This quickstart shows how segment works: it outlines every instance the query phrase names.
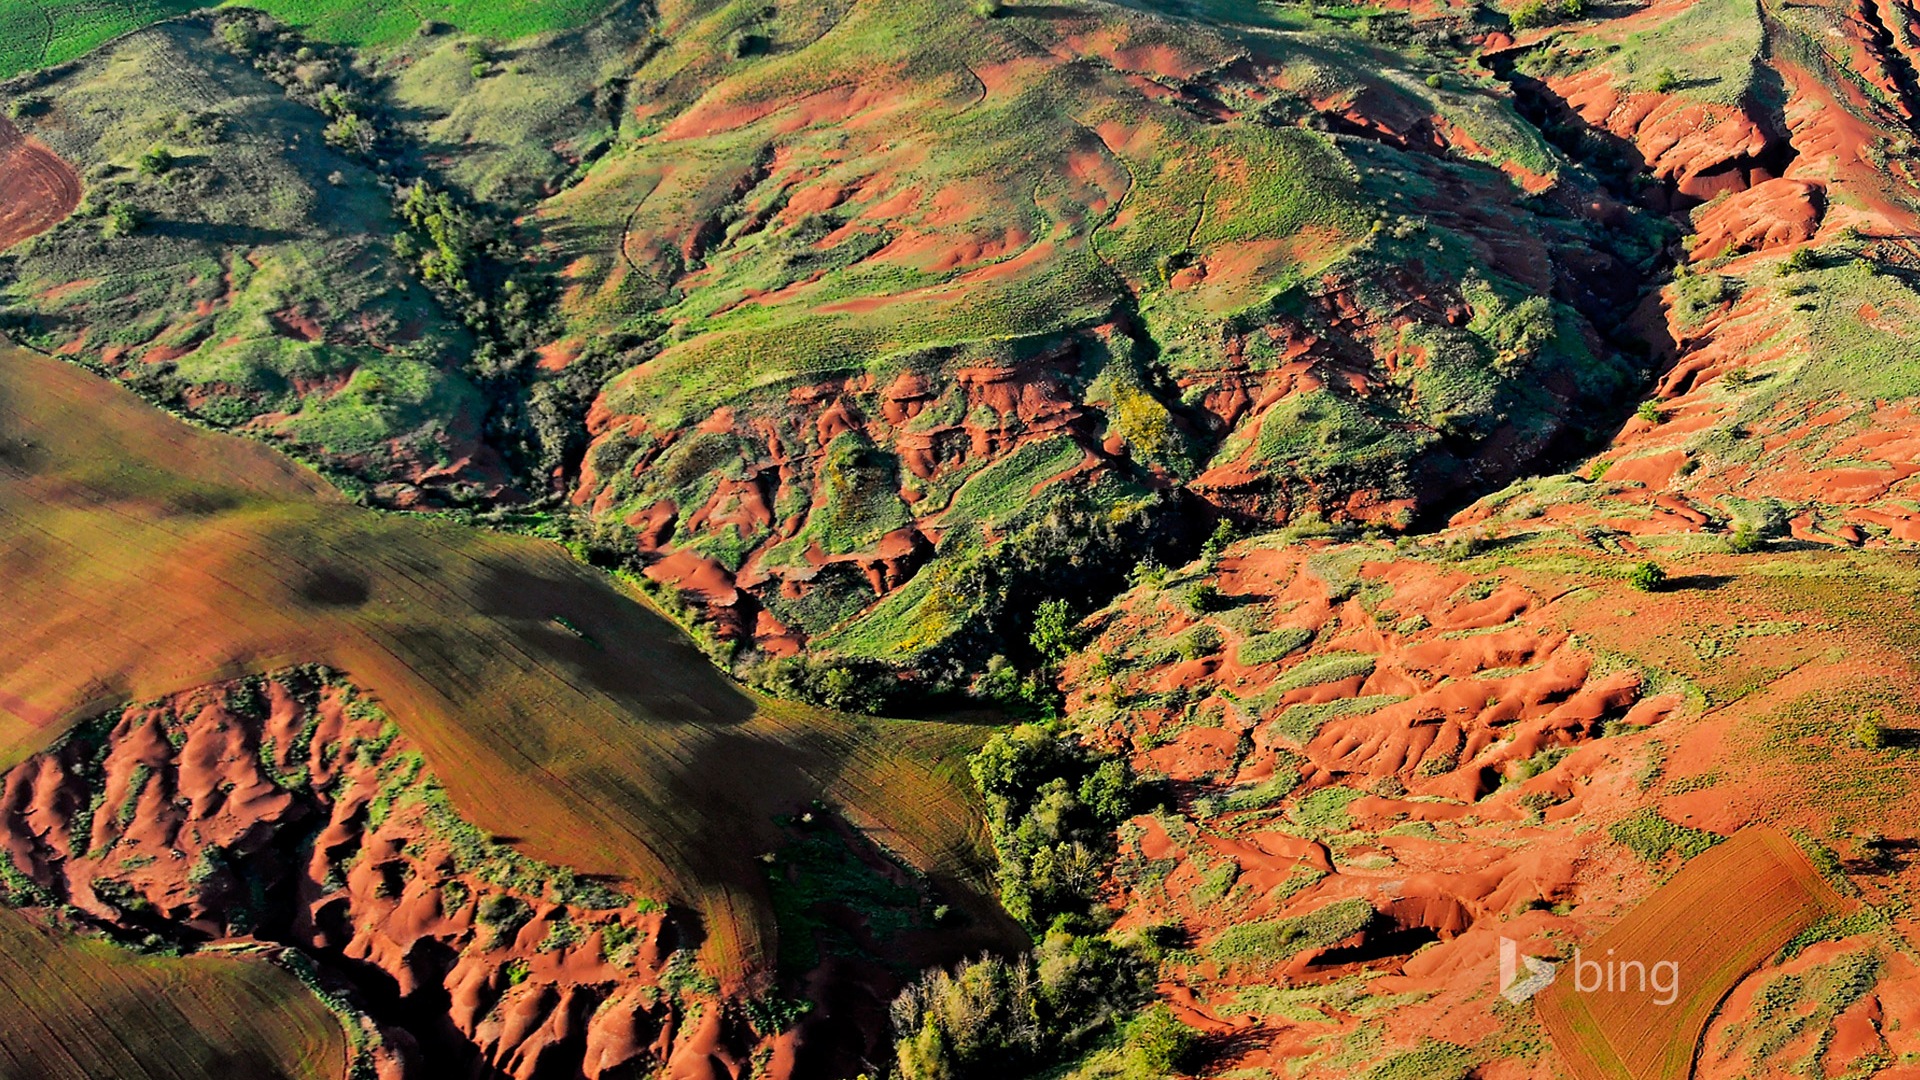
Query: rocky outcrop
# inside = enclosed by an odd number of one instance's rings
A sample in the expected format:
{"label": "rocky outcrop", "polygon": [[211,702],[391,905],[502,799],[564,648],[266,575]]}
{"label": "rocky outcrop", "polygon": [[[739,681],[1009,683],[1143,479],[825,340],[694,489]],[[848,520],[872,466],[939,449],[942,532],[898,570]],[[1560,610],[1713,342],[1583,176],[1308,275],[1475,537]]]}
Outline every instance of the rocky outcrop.
{"label": "rocky outcrop", "polygon": [[362,1066],[389,1080],[425,1077],[631,1077],[670,1066],[676,1075],[739,1076],[753,1047],[762,1043],[683,948],[686,932],[662,905],[527,859],[459,819],[418,752],[375,705],[323,670],[301,669],[192,691],[104,716],[8,771],[0,783],[0,879],[17,902],[57,903],[123,939],[190,948],[239,938],[281,945],[309,958],[324,982],[376,1020],[386,1037],[364,1049]]}

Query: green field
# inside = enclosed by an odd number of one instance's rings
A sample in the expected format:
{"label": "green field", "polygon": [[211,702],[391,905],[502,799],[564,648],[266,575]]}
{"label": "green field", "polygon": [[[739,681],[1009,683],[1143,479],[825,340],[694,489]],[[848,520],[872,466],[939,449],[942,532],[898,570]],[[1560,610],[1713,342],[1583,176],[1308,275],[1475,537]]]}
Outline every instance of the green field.
{"label": "green field", "polygon": [[[431,21],[488,38],[507,40],[574,27],[595,18],[611,6],[609,0],[527,0],[506,4],[474,0],[419,0],[406,4],[363,3],[346,0],[258,0],[243,6],[259,9],[319,40],[375,48],[398,44],[417,34],[424,23]],[[220,5],[189,0],[0,0],[0,79],[79,58],[110,39],[167,18]]]}
{"label": "green field", "polygon": [[346,1068],[346,1039],[339,1020],[294,976],[260,956],[207,955],[188,958],[140,956],[101,940],[43,927],[11,909],[0,907],[0,1080],[322,1080],[339,1080]]}
{"label": "green field", "polygon": [[266,447],[185,426],[80,369],[17,351],[0,352],[0,578],[12,583],[0,626],[0,769],[49,743],[68,723],[115,704],[301,662],[326,662],[378,696],[427,755],[462,814],[493,834],[517,838],[529,855],[584,871],[616,874],[704,913],[715,969],[740,975],[771,945],[772,919],[757,858],[778,840],[773,818],[818,797],[848,807],[857,822],[980,914],[982,927],[1003,926],[983,891],[981,830],[963,760],[982,733],[966,726],[853,719],[753,698],[726,679],[674,627],[548,542],[507,538],[429,520],[360,510]]}

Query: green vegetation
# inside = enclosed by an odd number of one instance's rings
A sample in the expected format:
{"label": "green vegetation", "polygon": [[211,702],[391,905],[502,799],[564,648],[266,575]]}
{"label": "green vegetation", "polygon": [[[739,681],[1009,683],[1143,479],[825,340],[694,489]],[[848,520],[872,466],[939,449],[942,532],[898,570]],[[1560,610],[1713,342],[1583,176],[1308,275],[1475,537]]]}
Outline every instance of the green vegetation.
{"label": "green vegetation", "polygon": [[1284,672],[1271,686],[1271,692],[1281,693],[1371,675],[1377,661],[1373,655],[1360,653],[1334,652],[1306,658]]}
{"label": "green vegetation", "polygon": [[1643,592],[1657,592],[1664,588],[1668,581],[1668,574],[1657,562],[1645,561],[1635,565],[1629,572],[1628,581],[1631,586]]}
{"label": "green vegetation", "polygon": [[1024,724],[991,736],[970,765],[985,800],[998,856],[1002,903],[1010,914],[1031,928],[1045,928],[1061,915],[1085,916],[1100,873],[1113,856],[1113,830],[1132,813],[1133,781],[1124,761],[1097,759],[1054,726]]}
{"label": "green vegetation", "polygon": [[1516,29],[1532,29],[1580,19],[1586,15],[1586,0],[1524,0],[1510,15],[1511,25]]}
{"label": "green vegetation", "polygon": [[[1039,936],[1035,949],[1010,959],[991,957],[928,973],[900,994],[892,1004],[897,1071],[902,1080],[982,1080],[1032,1070],[1077,1053],[1151,999],[1159,947],[1150,940],[1099,932],[1097,894],[1114,852],[1114,831],[1131,812],[1134,784],[1123,761],[1100,760],[1056,727],[1028,724],[994,734],[970,765],[988,807],[1005,907]],[[1129,1065],[1173,1064],[1186,1056],[1193,1038],[1170,1017],[1150,1010],[1124,1025],[1121,1055]]]}
{"label": "green vegetation", "polygon": [[1643,808],[1609,827],[1609,835],[1649,863],[1659,864],[1671,852],[1678,852],[1683,861],[1691,859],[1723,839],[1716,834],[1674,823],[1652,808]]}
{"label": "green vegetation", "polygon": [[1850,730],[1851,741],[1857,746],[1871,750],[1878,750],[1883,748],[1889,743],[1886,729],[1880,716],[1872,713],[1861,716],[1855,720]]}
{"label": "green vegetation", "polygon": [[1286,629],[1255,635],[1244,640],[1236,651],[1236,661],[1246,667],[1269,663],[1283,659],[1309,644],[1314,636],[1313,631],[1297,628]]}
{"label": "green vegetation", "polygon": [[[262,10],[319,39],[342,44],[382,47],[397,45],[420,33],[424,23],[500,39],[513,39],[580,25],[603,13],[609,0],[530,0],[505,6],[480,0],[425,0],[401,6],[358,3],[353,0],[252,0],[247,6]],[[196,0],[118,0],[110,5],[87,0],[7,0],[0,4],[0,79],[79,58],[110,39],[161,20],[211,6]]]}
{"label": "green vegetation", "polygon": [[1378,918],[1373,907],[1364,900],[1355,898],[1331,903],[1308,914],[1275,920],[1232,926],[1217,937],[1207,947],[1207,955],[1224,962],[1282,962],[1304,951],[1329,947],[1365,931]]}

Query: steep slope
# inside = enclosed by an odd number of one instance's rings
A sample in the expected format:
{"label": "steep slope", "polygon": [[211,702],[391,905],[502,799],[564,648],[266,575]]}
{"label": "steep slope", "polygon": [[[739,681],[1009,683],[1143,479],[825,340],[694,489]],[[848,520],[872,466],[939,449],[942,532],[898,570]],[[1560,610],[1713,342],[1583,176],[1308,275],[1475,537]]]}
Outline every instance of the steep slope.
{"label": "steep slope", "polygon": [[1072,503],[1088,515],[1174,532],[1203,502],[1240,519],[1274,522],[1315,515],[1398,525],[1512,476],[1625,393],[1636,373],[1600,329],[1635,299],[1634,280],[1658,259],[1658,233],[1594,188],[1513,114],[1497,87],[1393,50],[1394,23],[1376,41],[1310,15],[1273,15],[1264,26],[1199,23],[1105,4],[1027,8],[866,1],[754,15],[736,6],[672,5],[662,12],[664,46],[629,80],[625,138],[582,181],[539,209],[568,327],[550,362],[611,376],[594,407],[576,503],[631,536],[655,577],[693,592],[732,633],[784,652],[807,640],[826,650],[930,666],[966,630],[1001,617],[969,568],[1003,539]]}
{"label": "steep slope", "polygon": [[[0,329],[15,341],[96,365],[159,401],[210,423],[259,434],[326,465],[382,502],[404,506],[498,497],[513,481],[482,437],[487,406],[464,371],[467,335],[420,286],[410,285],[392,250],[399,225],[374,174],[336,143],[325,116],[297,104],[222,44],[208,18],[163,24],[121,40],[58,73],[27,76],[7,90],[27,128],[86,178],[77,214],[0,256]],[[301,76],[317,87],[332,79],[327,61],[315,61]]]}
{"label": "steep slope", "polygon": [[13,584],[0,624],[0,765],[10,766],[53,743],[67,727],[114,705],[292,663],[327,662],[379,697],[446,784],[451,802],[478,827],[516,840],[532,858],[626,880],[637,893],[688,907],[705,966],[734,995],[770,990],[779,934],[762,856],[787,836],[775,820],[823,801],[928,879],[958,914],[946,942],[968,950],[1007,939],[1007,921],[985,896],[976,801],[964,783],[964,756],[985,734],[971,725],[857,719],[754,697],[729,682],[666,622],[555,545],[354,508],[270,449],[187,427],[79,368],[20,352],[0,353],[0,574]]}
{"label": "steep slope", "polygon": [[[1217,1035],[1216,1070],[1310,1066],[1314,1076],[1398,1075],[1418,1062],[1490,1078],[1552,1075],[1570,1048],[1545,1041],[1531,1010],[1500,999],[1500,939],[1560,961],[1621,919],[1691,855],[1750,824],[1790,830],[1850,897],[1844,914],[1797,937],[1791,952],[1734,973],[1737,1003],[1806,962],[1865,962],[1838,1010],[1885,1018],[1866,1042],[1836,1013],[1813,1013],[1815,1030],[1763,1074],[1818,1067],[1827,1074],[1913,1052],[1913,867],[1901,853],[1920,825],[1912,744],[1915,637],[1878,599],[1914,587],[1912,559],[1780,550],[1729,556],[1675,538],[1647,549],[1687,572],[1652,594],[1628,583],[1638,557],[1596,554],[1578,530],[1538,524],[1490,539],[1479,555],[1462,539],[1420,545],[1256,540],[1229,547],[1211,572],[1196,564],[1158,587],[1143,586],[1091,620],[1097,637],[1067,672],[1075,729],[1115,747],[1170,787],[1167,807],[1125,825],[1111,896],[1122,922],[1190,943],[1164,967],[1162,991],[1184,1020]],[[1773,1014],[1749,1004],[1724,1010],[1703,1042],[1726,1075],[1758,1075]],[[1183,578],[1217,580],[1223,597],[1197,616],[1184,602]],[[1805,982],[1769,991],[1789,1011],[1819,992]],[[1862,719],[1889,733],[1882,743],[1855,742]]]}

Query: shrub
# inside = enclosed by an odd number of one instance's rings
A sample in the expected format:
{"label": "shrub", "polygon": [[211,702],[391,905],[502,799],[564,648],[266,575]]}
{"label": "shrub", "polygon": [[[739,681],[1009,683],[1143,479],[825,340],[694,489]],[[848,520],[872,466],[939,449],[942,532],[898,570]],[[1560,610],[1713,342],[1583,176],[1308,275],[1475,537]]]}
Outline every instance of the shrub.
{"label": "shrub", "polygon": [[1425,82],[1428,87],[1434,89],[1439,89],[1443,87],[1444,83],[1443,77],[1436,73],[1427,76]]}
{"label": "shrub", "polygon": [[1190,661],[1214,654],[1220,649],[1222,642],[1221,634],[1211,626],[1203,624],[1192,627],[1177,640],[1176,649],[1183,659]]}
{"label": "shrub", "polygon": [[1651,88],[1654,92],[1664,94],[1672,92],[1679,87],[1680,80],[1677,74],[1670,68],[1662,68],[1654,76],[1651,83]]}
{"label": "shrub", "polygon": [[1222,595],[1217,585],[1211,582],[1202,581],[1194,584],[1187,589],[1183,598],[1184,605],[1189,613],[1198,616],[1218,609],[1222,599]]}
{"label": "shrub", "polygon": [[1314,635],[1312,631],[1300,628],[1286,628],[1268,633],[1253,636],[1241,643],[1236,654],[1237,661],[1244,666],[1255,666],[1281,659],[1297,651],[1311,641]]}
{"label": "shrub", "polygon": [[477,80],[486,78],[489,74],[491,69],[489,63],[485,61],[477,61],[472,64],[470,71],[471,77]]}
{"label": "shrub", "polygon": [[1636,417],[1650,424],[1658,424],[1664,421],[1664,414],[1656,402],[1649,400],[1641,402],[1636,411]]}
{"label": "shrub", "polygon": [[1127,1025],[1122,1052],[1126,1076],[1130,1077],[1157,1078],[1190,1070],[1199,1041],[1197,1033],[1177,1019],[1165,1004],[1157,1004],[1144,1011]]}
{"label": "shrub", "polygon": [[1634,588],[1644,592],[1657,592],[1667,584],[1668,577],[1664,569],[1654,562],[1647,561],[1636,565],[1629,573],[1629,582]]}
{"label": "shrub", "polygon": [[1815,253],[1810,247],[1802,246],[1792,251],[1780,265],[1779,273],[1783,275],[1807,272],[1818,268],[1818,259]]}
{"label": "shrub", "polygon": [[1051,600],[1042,603],[1036,611],[1032,630],[1029,636],[1030,643],[1043,662],[1053,664],[1064,662],[1082,643],[1071,607],[1065,600]]}
{"label": "shrub", "polygon": [[143,222],[143,215],[134,207],[125,203],[114,203],[102,218],[101,235],[109,239],[116,239],[130,235],[137,231]]}
{"label": "shrub", "polygon": [[176,159],[166,147],[156,145],[145,152],[138,160],[137,171],[141,176],[156,177],[168,173],[175,167]]}
{"label": "shrub", "polygon": [[998,18],[1004,11],[1004,5],[997,0],[973,0],[972,9],[977,16],[984,19]]}
{"label": "shrub", "polygon": [[1855,745],[1870,750],[1883,749],[1887,744],[1887,734],[1878,714],[1870,713],[1857,718],[1851,730],[1851,738]]}
{"label": "shrub", "polygon": [[222,40],[232,51],[244,55],[251,54],[260,44],[260,32],[252,22],[245,19],[235,19],[221,24],[219,32]]}
{"label": "shrub", "polygon": [[1728,540],[1728,547],[1733,553],[1744,554],[1755,552],[1763,546],[1764,540],[1757,525],[1750,521],[1742,521],[1736,525]]}
{"label": "shrub", "polygon": [[1528,29],[1548,26],[1583,17],[1586,13],[1585,0],[1526,0],[1510,16],[1511,25],[1516,29]]}
{"label": "shrub", "polygon": [[1164,584],[1168,574],[1167,568],[1150,556],[1134,565],[1129,574],[1129,586],[1136,588],[1144,587],[1159,588]]}
{"label": "shrub", "polygon": [[530,906],[518,898],[502,893],[495,893],[481,903],[477,913],[477,921],[492,930],[492,942],[495,946],[510,941],[534,916]]}

